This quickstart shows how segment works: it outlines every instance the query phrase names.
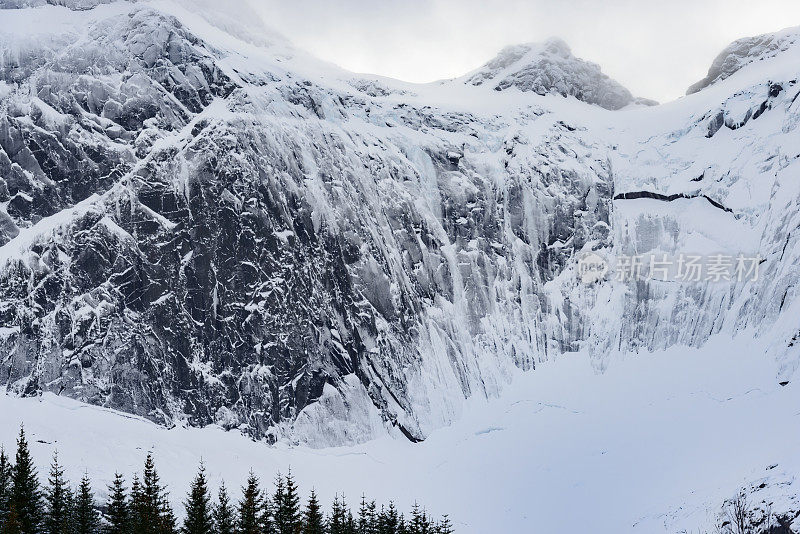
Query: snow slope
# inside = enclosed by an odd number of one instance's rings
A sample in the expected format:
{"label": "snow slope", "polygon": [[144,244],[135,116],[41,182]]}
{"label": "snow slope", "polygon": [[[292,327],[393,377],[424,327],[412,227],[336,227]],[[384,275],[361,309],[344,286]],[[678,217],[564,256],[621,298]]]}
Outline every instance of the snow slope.
{"label": "snow slope", "polygon": [[418,498],[435,514],[450,513],[460,534],[499,532],[591,532],[604,533],[713,532],[723,501],[747,487],[754,508],[770,503],[774,514],[800,510],[800,488],[795,478],[800,469],[800,435],[798,431],[800,388],[795,382],[783,388],[774,382],[774,368],[765,362],[757,347],[716,337],[701,350],[675,348],[639,356],[617,354],[606,373],[595,373],[587,354],[572,354],[541,366],[534,373],[519,373],[501,397],[489,400],[471,399],[463,418],[418,444],[386,437],[355,446],[321,449],[267,445],[219,428],[164,428],[144,420],[48,394],[36,400],[0,395],[0,442],[10,449],[20,422],[24,422],[42,472],[55,449],[73,481],[86,469],[98,487],[106,484],[117,469],[128,475],[140,469],[146,452],[153,451],[162,479],[171,485],[173,504],[181,510],[182,493],[202,457],[215,486],[223,473],[230,488],[242,483],[251,467],[265,481],[290,467],[306,492],[312,485],[328,504],[336,492],[344,492],[353,504],[363,491],[381,501],[395,500],[405,510]]}

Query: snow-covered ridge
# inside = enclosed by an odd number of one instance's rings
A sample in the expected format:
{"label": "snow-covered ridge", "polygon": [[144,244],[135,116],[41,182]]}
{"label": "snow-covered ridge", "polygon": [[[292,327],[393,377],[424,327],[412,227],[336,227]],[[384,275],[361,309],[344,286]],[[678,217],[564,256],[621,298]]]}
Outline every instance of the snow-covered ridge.
{"label": "snow-covered ridge", "polygon": [[744,38],[735,41],[725,48],[714,60],[705,78],[695,83],[687,89],[687,94],[693,94],[712,84],[727,78],[748,64],[770,58],[788,50],[793,47],[800,46],[800,26],[783,30],[779,32]]}
{"label": "snow-covered ridge", "polygon": [[646,99],[636,99],[627,89],[601,72],[600,67],[596,64],[574,57],[568,45],[562,39],[552,38],[542,43],[532,43],[506,47],[493,59],[473,73],[466,76],[463,82],[473,85],[490,84],[497,92],[513,87],[525,92],[530,91],[542,95],[551,93],[563,96],[572,96],[582,101],[609,109],[616,110],[633,103],[652,105],[657,103]]}

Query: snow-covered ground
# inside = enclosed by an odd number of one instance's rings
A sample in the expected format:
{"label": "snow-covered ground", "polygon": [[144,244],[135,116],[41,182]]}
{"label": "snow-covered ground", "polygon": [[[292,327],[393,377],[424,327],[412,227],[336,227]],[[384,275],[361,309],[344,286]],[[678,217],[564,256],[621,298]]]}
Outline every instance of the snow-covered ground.
{"label": "snow-covered ground", "polygon": [[584,532],[588,526],[596,533],[710,531],[724,499],[734,496],[739,488],[768,484],[750,497],[753,504],[765,499],[776,513],[797,506],[800,490],[793,476],[800,472],[800,388],[795,382],[781,387],[775,380],[775,363],[764,358],[762,351],[746,342],[714,338],[702,349],[673,348],[662,352],[615,355],[605,373],[596,373],[588,356],[573,353],[517,376],[499,399],[471,399],[462,419],[418,444],[388,437],[350,447],[323,449],[272,447],[217,428],[163,428],[149,422],[49,394],[36,400],[0,395],[0,442],[12,449],[20,422],[24,422],[42,471],[56,448],[73,481],[87,470],[99,489],[117,469],[127,474],[139,470],[147,451],[153,451],[162,477],[171,486],[174,503],[179,509],[185,488],[202,457],[215,484],[224,476],[230,488],[241,484],[250,468],[269,482],[277,471],[291,468],[305,491],[313,485],[328,504],[336,491],[345,493],[353,505],[363,491],[382,502],[393,499],[405,510],[418,498],[435,514],[451,513],[460,534],[499,532]]}

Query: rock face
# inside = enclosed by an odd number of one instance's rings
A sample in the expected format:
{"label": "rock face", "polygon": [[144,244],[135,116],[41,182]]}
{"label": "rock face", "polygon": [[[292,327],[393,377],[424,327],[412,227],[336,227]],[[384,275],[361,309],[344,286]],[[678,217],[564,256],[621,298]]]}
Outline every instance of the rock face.
{"label": "rock face", "polygon": [[[371,100],[375,83],[350,82],[345,93],[278,69],[249,70],[163,12],[131,5],[123,13],[92,19],[85,32],[53,37],[63,48],[30,47],[0,69],[7,91],[0,133],[4,218],[0,374],[12,390],[29,395],[46,389],[167,422],[183,419],[198,425],[216,423],[262,436],[328,444],[367,438],[389,425],[413,441],[455,416],[465,395],[496,393],[511,366],[533,368],[537,354],[572,349],[572,336],[540,329],[535,318],[542,310],[534,289],[563,270],[570,253],[547,245],[569,241],[575,246],[606,237],[612,188],[608,167],[589,156],[594,148],[561,122],[541,141],[501,134],[473,137],[475,129],[496,130],[503,126],[466,114]],[[464,153],[493,151],[502,144],[504,174],[493,177]],[[587,158],[576,167],[569,156],[577,148]],[[483,354],[500,350],[506,358],[484,362]],[[527,121],[545,113],[535,109]]]}
{"label": "rock face", "polygon": [[[561,41],[511,48],[470,78],[422,86],[356,77],[290,51],[241,39],[170,4],[162,8],[120,2],[79,12],[53,6],[3,12],[11,27],[39,24],[36,40],[8,29],[0,38],[0,312],[0,382],[19,395],[51,391],[169,423],[216,424],[262,437],[326,446],[364,440],[388,431],[415,441],[458,417],[466,396],[496,394],[515,371],[571,350],[592,350],[601,369],[608,351],[703,343],[712,333],[771,324],[780,342],[796,326],[788,320],[796,284],[788,267],[800,250],[787,230],[796,211],[740,195],[770,166],[773,186],[795,199],[785,182],[795,160],[768,157],[776,151],[787,154],[798,119],[789,78],[778,92],[759,86],[738,93],[721,109],[700,99],[675,122],[640,116],[661,130],[645,132],[606,113],[598,124],[586,103],[567,101],[557,114],[540,94],[554,92],[612,109],[632,103],[632,96],[593,65],[573,58]],[[630,251],[674,251],[699,229],[682,207],[696,206],[692,211],[727,232],[751,235],[755,227],[776,229],[759,247],[773,255],[781,242],[786,250],[765,265],[773,274],[751,299],[752,287],[603,282],[588,286],[576,282],[573,262],[582,250],[609,256]],[[517,107],[492,109],[482,85],[521,88]],[[452,95],[466,91],[489,110],[450,104]],[[786,346],[771,349],[790,375],[797,360]],[[758,158],[726,160],[755,142]],[[708,144],[732,143],[736,150],[708,151]],[[666,197],[673,211],[647,211]],[[749,174],[732,176],[726,169],[747,167]],[[770,308],[778,293],[784,293],[780,311]],[[722,237],[709,235],[711,245],[728,246]],[[673,314],[669,329],[659,321],[662,314]],[[710,124],[722,113],[722,121],[710,137]]]}
{"label": "rock face", "polygon": [[655,105],[655,101],[634,98],[627,89],[601,72],[600,67],[593,63],[574,57],[568,45],[560,39],[553,38],[543,43],[534,43],[505,47],[495,58],[466,78],[466,83],[474,85],[491,84],[495,90],[500,91],[513,87],[525,92],[530,91],[541,95],[550,94],[558,94],[562,96],[572,96],[582,101],[615,111],[632,103]]}
{"label": "rock face", "polygon": [[793,47],[799,41],[798,28],[790,28],[780,32],[745,38],[735,41],[725,48],[714,60],[706,77],[687,88],[687,95],[695,93],[710,85],[727,78],[748,64],[770,58]]}

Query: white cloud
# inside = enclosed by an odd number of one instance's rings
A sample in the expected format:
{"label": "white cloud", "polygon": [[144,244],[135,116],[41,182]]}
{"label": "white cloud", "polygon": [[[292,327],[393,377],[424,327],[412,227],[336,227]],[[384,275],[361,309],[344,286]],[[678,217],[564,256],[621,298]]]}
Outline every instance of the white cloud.
{"label": "white cloud", "polygon": [[800,3],[795,0],[763,0],[757,3],[747,0],[608,0],[603,2],[584,0],[512,0],[502,1],[458,0],[342,0],[338,2],[319,0],[250,0],[267,24],[285,35],[301,48],[350,70],[374,73],[410,81],[421,82],[461,75],[489,60],[503,45],[542,40],[551,36],[563,37],[576,55],[599,63],[604,71],[628,87],[634,94],[664,101],[679,97],[690,84],[703,77],[712,60],[721,49],[736,38],[774,31],[800,23]]}

